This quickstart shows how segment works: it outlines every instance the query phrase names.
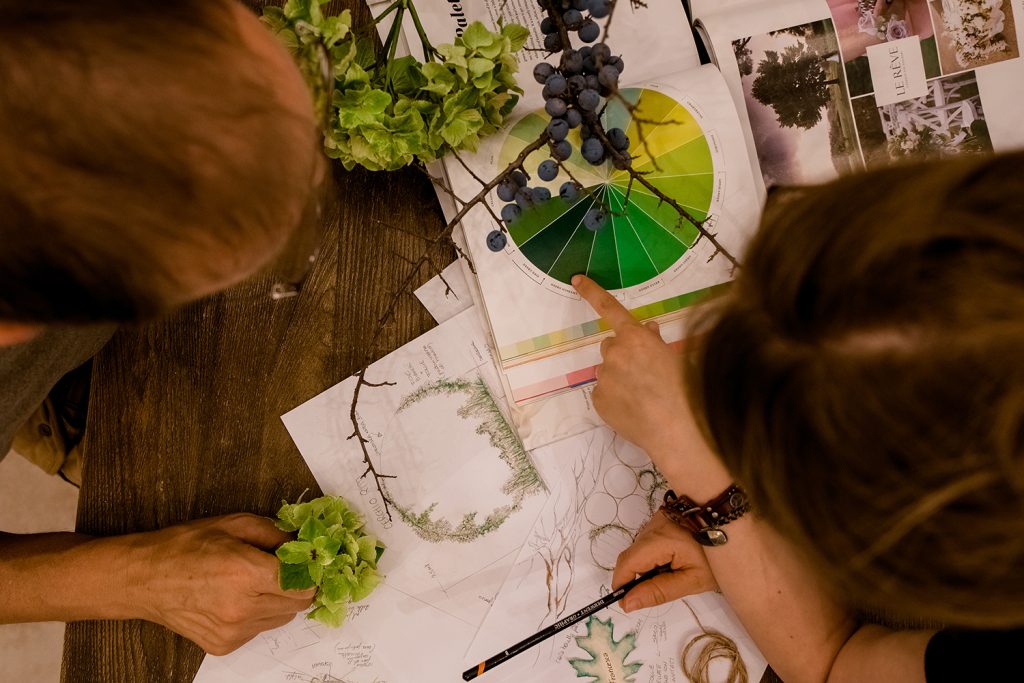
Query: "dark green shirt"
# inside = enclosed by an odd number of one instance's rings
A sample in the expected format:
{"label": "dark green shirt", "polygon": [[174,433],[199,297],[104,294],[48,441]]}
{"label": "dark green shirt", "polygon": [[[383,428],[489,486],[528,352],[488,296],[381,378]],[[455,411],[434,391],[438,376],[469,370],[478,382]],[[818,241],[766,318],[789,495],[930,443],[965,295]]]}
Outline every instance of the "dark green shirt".
{"label": "dark green shirt", "polygon": [[0,347],[0,460],[7,455],[16,431],[42,402],[53,386],[62,376],[85,362],[99,351],[116,330],[116,325],[104,324],[88,326],[51,326],[29,341],[12,346]]}

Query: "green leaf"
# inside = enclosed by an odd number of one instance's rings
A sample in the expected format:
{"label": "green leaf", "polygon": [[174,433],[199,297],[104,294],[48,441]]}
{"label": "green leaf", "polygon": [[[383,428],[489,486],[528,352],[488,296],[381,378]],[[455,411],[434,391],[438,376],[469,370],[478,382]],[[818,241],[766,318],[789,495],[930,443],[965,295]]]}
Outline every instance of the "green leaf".
{"label": "green leaf", "polygon": [[477,48],[490,45],[495,42],[495,34],[491,33],[480,21],[473,21],[466,29],[461,37],[461,41],[467,48]]}
{"label": "green leaf", "polygon": [[380,577],[376,572],[371,570],[363,573],[359,578],[352,590],[351,602],[357,602],[370,595],[375,588],[379,585]]}
{"label": "green leaf", "polygon": [[279,584],[282,589],[289,590],[302,590],[311,588],[315,585],[306,566],[307,565],[287,564],[279,564]]}
{"label": "green leaf", "polygon": [[418,60],[410,55],[392,61],[388,68],[390,81],[394,92],[400,94],[412,94],[427,82],[420,70]]}
{"label": "green leaf", "polygon": [[305,520],[298,532],[298,539],[305,541],[312,541],[317,538],[326,534],[327,530],[323,523],[317,517],[311,516]]}
{"label": "green leaf", "polygon": [[512,23],[502,26],[501,30],[501,34],[510,40],[510,52],[517,52],[523,48],[528,40],[531,32],[526,28],[518,24]]}
{"label": "green leaf", "polygon": [[306,564],[307,572],[315,585],[322,586],[323,580],[323,573],[324,565],[316,561],[313,561]]}
{"label": "green leaf", "polygon": [[333,611],[324,605],[315,609],[308,614],[308,618],[315,620],[328,626],[334,628],[340,627],[343,623],[346,615],[347,610],[342,606],[340,610]]}
{"label": "green leaf", "polygon": [[282,563],[289,564],[304,564],[312,559],[313,546],[310,542],[304,541],[291,541],[282,545],[277,549],[275,554]]}
{"label": "green leaf", "polygon": [[365,536],[358,539],[358,558],[375,566],[378,557],[377,552],[377,540],[372,536]]}
{"label": "green leaf", "polygon": [[470,74],[475,78],[486,74],[490,74],[496,66],[492,60],[478,57],[473,57],[468,60],[468,69]]}
{"label": "green leaf", "polygon": [[340,542],[327,536],[319,536],[313,540],[313,546],[316,552],[316,559],[322,565],[332,564],[341,546]]}
{"label": "green leaf", "polygon": [[325,602],[336,603],[341,603],[349,601],[352,595],[352,583],[335,574],[334,578],[323,581],[322,589]]}

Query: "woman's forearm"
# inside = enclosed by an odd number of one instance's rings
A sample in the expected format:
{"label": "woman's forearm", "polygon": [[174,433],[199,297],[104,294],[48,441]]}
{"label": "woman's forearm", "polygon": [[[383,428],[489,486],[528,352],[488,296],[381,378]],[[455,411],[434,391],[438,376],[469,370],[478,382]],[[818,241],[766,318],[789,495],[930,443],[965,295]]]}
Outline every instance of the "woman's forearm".
{"label": "woman's forearm", "polygon": [[852,617],[829,592],[823,583],[795,551],[764,522],[748,514],[723,527],[730,539],[725,545],[705,548],[705,555],[721,591],[771,666],[786,683],[826,682],[838,654],[856,628]]}

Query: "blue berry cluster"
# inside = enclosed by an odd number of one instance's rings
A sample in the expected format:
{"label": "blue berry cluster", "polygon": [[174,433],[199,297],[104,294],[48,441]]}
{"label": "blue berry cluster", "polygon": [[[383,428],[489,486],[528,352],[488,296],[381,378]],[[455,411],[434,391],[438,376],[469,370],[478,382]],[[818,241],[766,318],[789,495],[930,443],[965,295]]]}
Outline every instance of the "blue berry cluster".
{"label": "blue berry cluster", "polygon": [[[560,162],[569,159],[574,148],[567,138],[571,130],[579,128],[582,142],[580,153],[589,164],[600,165],[610,157],[616,168],[626,168],[630,162],[628,137],[620,127],[604,131],[599,118],[602,101],[617,91],[619,78],[625,68],[621,56],[613,56],[607,44],[600,42],[589,46],[600,36],[600,28],[595,20],[608,17],[616,0],[548,0],[539,3],[548,13],[541,24],[545,48],[553,53],[561,51],[559,67],[545,62],[537,65],[533,72],[535,80],[542,85],[546,112],[551,118],[547,130],[551,158],[541,163],[537,169],[537,177],[546,182],[554,181],[560,173]],[[551,199],[551,191],[544,187],[530,187],[525,173],[518,169],[497,186],[497,194],[505,204],[501,211],[501,219],[507,225],[514,223],[524,210]],[[584,227],[594,231],[600,230],[607,222],[607,211],[598,205],[588,211],[583,220]],[[576,201],[582,189],[572,180],[560,185],[559,197],[568,202]],[[497,230],[488,235],[487,244],[495,252],[503,250],[507,243],[505,233]],[[567,37],[572,31],[587,45],[575,50]]]}

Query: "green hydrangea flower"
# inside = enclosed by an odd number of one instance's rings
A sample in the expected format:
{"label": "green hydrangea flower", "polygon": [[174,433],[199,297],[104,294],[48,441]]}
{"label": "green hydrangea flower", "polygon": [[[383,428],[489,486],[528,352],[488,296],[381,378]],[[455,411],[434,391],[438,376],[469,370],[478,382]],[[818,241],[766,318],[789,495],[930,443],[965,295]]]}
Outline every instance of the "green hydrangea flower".
{"label": "green hydrangea flower", "polygon": [[[481,22],[473,22],[454,43],[431,46],[421,32],[426,63],[411,56],[397,58],[393,55],[399,32],[393,27],[379,59],[373,43],[352,33],[349,10],[336,17],[324,16],[320,8],[327,0],[288,0],[283,9],[265,8],[265,21],[295,55],[312,88],[319,108],[325,103],[318,42],[327,48],[335,80],[329,129],[325,133],[325,150],[329,157],[339,159],[347,170],[359,165],[371,170],[395,170],[419,161],[430,162],[452,151],[476,150],[482,137],[497,132],[523,92],[514,79],[519,65],[515,54],[523,48],[530,34],[526,28],[513,24],[502,25],[497,32],[488,30]],[[399,27],[405,11],[411,14],[420,30],[412,0],[397,0],[385,10]]]}
{"label": "green hydrangea flower", "polygon": [[368,596],[380,582],[376,565],[385,547],[373,536],[365,533],[363,518],[350,508],[342,497],[325,496],[308,502],[284,503],[278,512],[278,527],[287,532],[297,532],[297,538],[280,546],[276,552],[280,565],[280,586],[285,589],[305,589],[317,587],[312,610],[307,617],[336,628],[343,623],[349,602],[356,602]]}

